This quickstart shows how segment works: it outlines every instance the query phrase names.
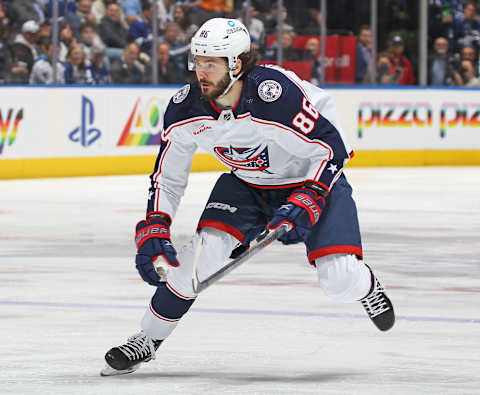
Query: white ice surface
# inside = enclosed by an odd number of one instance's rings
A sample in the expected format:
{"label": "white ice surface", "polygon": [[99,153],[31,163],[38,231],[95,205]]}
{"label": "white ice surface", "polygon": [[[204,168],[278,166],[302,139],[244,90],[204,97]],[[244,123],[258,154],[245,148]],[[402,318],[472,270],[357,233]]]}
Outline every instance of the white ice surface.
{"label": "white ice surface", "polygon": [[[385,284],[397,311],[397,323],[390,332],[380,333],[366,317],[359,303],[341,304],[329,301],[317,287],[314,270],[307,265],[303,247],[275,244],[202,294],[170,338],[160,348],[156,359],[131,375],[103,378],[99,376],[105,352],[139,330],[139,321],[154,289],[141,281],[134,267],[133,225],[144,215],[148,177],[137,176],[0,181],[0,394],[197,394],[202,393],[339,394],[480,394],[480,168],[423,168],[349,169],[347,175],[355,191],[363,237],[365,258]],[[177,246],[188,241],[218,173],[193,174],[173,228],[173,238]]]}

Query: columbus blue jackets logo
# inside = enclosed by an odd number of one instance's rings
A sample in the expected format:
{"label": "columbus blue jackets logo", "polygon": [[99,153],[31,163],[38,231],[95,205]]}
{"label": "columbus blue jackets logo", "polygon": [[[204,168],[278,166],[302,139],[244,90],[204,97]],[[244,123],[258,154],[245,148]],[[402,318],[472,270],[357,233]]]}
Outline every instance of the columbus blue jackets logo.
{"label": "columbus blue jackets logo", "polygon": [[262,144],[254,148],[223,147],[215,147],[214,151],[221,161],[235,170],[260,171],[266,171],[269,166],[268,146]]}

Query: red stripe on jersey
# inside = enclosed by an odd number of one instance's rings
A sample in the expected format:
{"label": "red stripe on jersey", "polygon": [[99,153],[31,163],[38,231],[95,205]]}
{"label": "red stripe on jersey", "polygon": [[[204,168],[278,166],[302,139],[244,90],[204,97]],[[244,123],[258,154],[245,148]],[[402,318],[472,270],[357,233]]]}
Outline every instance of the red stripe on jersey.
{"label": "red stripe on jersey", "polygon": [[205,227],[211,227],[225,232],[231,235],[241,242],[243,242],[245,235],[237,229],[230,225],[219,221],[209,220],[202,220],[204,221],[200,221],[197,227],[197,231]]}
{"label": "red stripe on jersey", "polygon": [[329,190],[330,189],[332,188],[335,182],[336,182],[343,172],[343,169],[340,170],[339,170],[337,174],[333,179],[330,185],[330,186]]}
{"label": "red stripe on jersey", "polygon": [[[166,148],[162,154],[159,165],[158,169],[153,178],[154,179],[154,183],[156,184],[158,178],[161,173],[163,162],[166,155],[168,151],[171,146],[171,141],[169,141]],[[155,195],[155,200],[156,198],[155,205],[155,210],[158,211],[159,209],[158,203],[159,197],[159,189],[157,188]]]}
{"label": "red stripe on jersey", "polygon": [[213,100],[210,100],[209,102],[212,107],[213,107],[216,112],[220,113],[223,111],[218,108]]}
{"label": "red stripe on jersey", "polygon": [[291,132],[304,141],[311,144],[318,144],[327,150],[328,150],[329,154],[328,159],[329,160],[333,158],[333,152],[332,148],[325,143],[319,140],[312,140],[305,138],[301,135],[292,129],[285,126],[281,124],[273,122],[269,122],[264,120],[257,119],[252,117],[252,121],[258,123],[277,127],[287,131]]}
{"label": "red stripe on jersey", "polygon": [[162,154],[159,165],[159,167],[156,174],[155,173],[154,181],[157,182],[158,177],[161,173],[161,170],[164,159],[168,151],[171,146],[171,141],[169,141],[166,148]]}
{"label": "red stripe on jersey", "polygon": [[312,251],[308,255],[308,259],[310,264],[314,264],[314,260],[328,255],[335,254],[343,253],[356,255],[361,261],[363,258],[363,252],[361,247],[350,245],[337,245],[335,246],[331,246],[322,248]]}
{"label": "red stripe on jersey", "polygon": [[250,183],[245,181],[246,180],[241,179],[242,181],[250,186],[261,189],[284,189],[297,187],[305,185],[304,184],[304,182],[294,183],[290,184],[274,185],[259,185]]}
{"label": "red stripe on jersey", "polygon": [[323,171],[327,163],[327,161],[325,160],[323,161],[322,161],[318,170],[313,179],[314,181],[318,181],[317,177],[323,173]]}
{"label": "red stripe on jersey", "polygon": [[175,323],[173,322],[177,322],[181,319],[170,319],[162,316],[154,311],[151,305],[150,304],[149,308],[152,314],[156,317],[160,319],[165,321]]}
{"label": "red stripe on jersey", "polygon": [[232,109],[232,113],[238,106],[240,102],[241,96],[241,95],[240,95],[237,100],[237,101]]}
{"label": "red stripe on jersey", "polygon": [[167,280],[166,284],[167,288],[173,293],[177,296],[183,299],[188,300],[193,300],[197,298],[195,297],[189,297],[182,294],[173,288],[173,287]]}
{"label": "red stripe on jersey", "polygon": [[188,124],[193,122],[205,120],[214,120],[216,119],[210,116],[207,117],[203,116],[204,117],[199,117],[188,119],[184,121],[170,125],[170,127],[164,132],[163,137],[165,138],[174,128]]}
{"label": "red stripe on jersey", "polygon": [[241,119],[246,118],[251,116],[251,113],[247,112],[249,113],[242,114],[236,117],[236,119]]}

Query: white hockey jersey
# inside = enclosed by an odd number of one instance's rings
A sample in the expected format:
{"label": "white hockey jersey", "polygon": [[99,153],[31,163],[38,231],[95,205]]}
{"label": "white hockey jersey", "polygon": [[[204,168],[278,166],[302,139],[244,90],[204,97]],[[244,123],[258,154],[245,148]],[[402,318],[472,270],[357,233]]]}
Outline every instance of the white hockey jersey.
{"label": "white hockey jersey", "polygon": [[300,185],[307,180],[313,180],[324,185],[328,191],[340,175],[343,167],[351,156],[351,151],[342,133],[332,99],[325,91],[297,77],[294,73],[275,66],[257,66],[245,77],[241,95],[237,104],[230,110],[219,110],[214,102],[201,99],[200,87],[195,83],[183,86],[172,98],[165,112],[161,144],[154,171],[150,176],[151,184],[147,212],[160,211],[168,214],[173,218],[186,186],[192,159],[197,147],[209,152],[243,181],[258,188],[279,188]]}

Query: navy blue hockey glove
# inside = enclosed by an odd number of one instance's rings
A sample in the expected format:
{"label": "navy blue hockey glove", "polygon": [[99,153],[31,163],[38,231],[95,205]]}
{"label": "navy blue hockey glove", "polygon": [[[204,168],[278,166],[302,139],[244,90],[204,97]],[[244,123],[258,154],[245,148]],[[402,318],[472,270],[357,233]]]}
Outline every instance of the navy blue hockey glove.
{"label": "navy blue hockey glove", "polygon": [[318,183],[311,181],[306,181],[303,186],[293,191],[291,195],[287,198],[286,203],[279,207],[275,213],[272,219],[267,226],[268,229],[275,229],[283,223],[290,223],[293,229],[278,239],[284,244],[292,244],[307,240],[313,227],[318,221],[325,206],[325,198],[328,193],[326,189]]}
{"label": "navy blue hockey glove", "polygon": [[152,212],[147,214],[146,220],[140,221],[136,226],[136,230],[135,241],[137,246],[136,267],[142,279],[151,285],[156,286],[160,285],[161,279],[154,266],[157,259],[165,259],[169,266],[178,267],[179,263],[176,257],[177,253],[170,240],[170,227],[171,221],[169,215],[159,212]]}

